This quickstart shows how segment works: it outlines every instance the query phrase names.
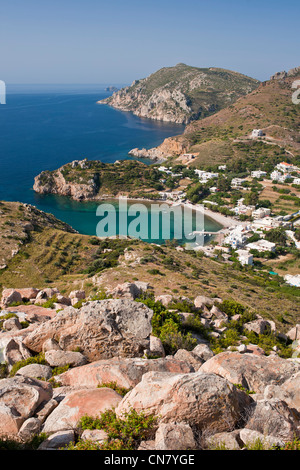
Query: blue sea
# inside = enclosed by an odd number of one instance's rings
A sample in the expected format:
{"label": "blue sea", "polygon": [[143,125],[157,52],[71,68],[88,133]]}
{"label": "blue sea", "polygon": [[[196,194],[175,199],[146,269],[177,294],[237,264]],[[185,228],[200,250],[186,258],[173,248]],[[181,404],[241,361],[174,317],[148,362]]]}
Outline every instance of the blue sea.
{"label": "blue sea", "polygon": [[[105,92],[105,85],[98,86],[54,85],[7,85],[6,105],[0,105],[0,200],[17,201],[32,204],[44,211],[52,214],[69,224],[81,234],[95,235],[98,221],[96,214],[96,204],[91,202],[76,202],[65,197],[49,195],[38,195],[32,189],[35,176],[44,170],[53,170],[73,160],[86,158],[110,163],[122,159],[133,159],[127,153],[133,148],[149,148],[157,146],[167,137],[181,134],[185,128],[181,125],[166,123],[139,118],[128,112],[122,112],[105,105],[97,104],[97,101],[109,96],[112,92]],[[206,230],[217,230],[220,226],[209,219],[205,223]],[[144,160],[147,164],[152,162]]]}

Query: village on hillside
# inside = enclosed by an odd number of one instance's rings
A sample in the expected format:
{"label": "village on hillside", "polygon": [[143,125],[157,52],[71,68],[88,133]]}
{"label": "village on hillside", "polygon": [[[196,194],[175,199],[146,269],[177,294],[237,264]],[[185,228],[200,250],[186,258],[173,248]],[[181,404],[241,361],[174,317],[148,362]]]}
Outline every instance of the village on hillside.
{"label": "village on hillside", "polygon": [[[175,183],[172,190],[159,192],[161,198],[171,203],[191,204],[196,209],[203,210],[206,215],[220,222],[224,226],[210,242],[194,249],[203,251],[206,256],[214,257],[221,256],[227,262],[237,261],[244,266],[256,267],[261,261],[276,260],[292,258],[297,259],[300,247],[300,167],[282,160],[269,172],[257,168],[244,177],[231,177],[226,164],[218,165],[217,171],[209,171],[181,165],[161,165],[157,168],[162,174],[161,183],[172,177]],[[283,276],[286,283],[293,286],[300,287],[300,264],[298,272],[295,272],[294,262],[291,272],[287,267],[282,267],[286,272]],[[186,163],[191,163],[196,156],[192,154],[183,154],[179,158]],[[270,275],[279,275],[270,266]],[[226,224],[222,223],[226,219]]]}

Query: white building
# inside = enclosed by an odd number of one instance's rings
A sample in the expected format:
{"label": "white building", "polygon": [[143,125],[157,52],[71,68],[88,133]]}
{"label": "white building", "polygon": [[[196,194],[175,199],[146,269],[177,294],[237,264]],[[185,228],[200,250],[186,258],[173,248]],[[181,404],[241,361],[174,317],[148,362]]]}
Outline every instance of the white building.
{"label": "white building", "polygon": [[251,177],[254,178],[261,178],[266,176],[267,174],[267,172],[259,170],[256,170],[251,172]]}
{"label": "white building", "polygon": [[264,208],[262,207],[257,209],[252,212],[252,217],[255,219],[260,219],[270,215],[271,213],[271,209],[267,208]]}
{"label": "white building", "polygon": [[244,178],[245,179],[239,178],[233,178],[231,182],[231,187],[234,189],[242,188],[242,183],[247,180]]}
{"label": "white building", "polygon": [[243,265],[253,265],[253,255],[248,252],[247,250],[243,250],[239,249],[240,250],[237,250],[238,257],[238,261]]}
{"label": "white building", "polygon": [[294,275],[290,275],[288,274],[284,276],[285,281],[290,285],[298,287],[300,287],[300,274]]}
{"label": "white building", "polygon": [[276,165],[276,168],[281,171],[286,172],[299,171],[299,169],[298,167],[293,165],[286,162],[280,162],[280,163]]}
{"label": "white building", "polygon": [[264,230],[268,230],[279,227],[279,226],[284,225],[283,221],[283,217],[273,217],[267,216],[261,219],[255,219],[252,224],[253,231],[254,230],[260,229]]}
{"label": "white building", "polygon": [[205,172],[207,171],[195,169],[195,173],[198,175],[199,179],[201,182],[205,182],[209,181],[209,180],[214,178],[218,178],[219,174],[217,173],[209,172]]}
{"label": "white building", "polygon": [[282,173],[279,171],[275,170],[271,173],[270,177],[272,181],[282,182],[283,183],[287,180],[292,178],[290,174],[288,173]]}
{"label": "white building", "polygon": [[225,238],[223,242],[224,245],[229,245],[234,249],[243,247],[247,240],[247,233],[249,232],[249,228],[242,225],[239,225],[230,230],[230,232]]}
{"label": "white building", "polygon": [[256,138],[264,135],[262,130],[260,129],[253,129],[251,136],[252,138]]}
{"label": "white building", "polygon": [[249,243],[246,247],[249,250],[254,249],[252,250],[256,250],[260,252],[265,252],[267,251],[274,252],[276,248],[276,244],[267,240],[263,239],[261,239],[256,242]]}

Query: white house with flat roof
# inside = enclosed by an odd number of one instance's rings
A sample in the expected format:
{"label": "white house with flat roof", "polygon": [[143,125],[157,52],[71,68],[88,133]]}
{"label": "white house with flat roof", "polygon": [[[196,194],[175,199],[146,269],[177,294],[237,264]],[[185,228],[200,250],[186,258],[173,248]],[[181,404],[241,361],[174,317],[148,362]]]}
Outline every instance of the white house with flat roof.
{"label": "white house with flat roof", "polygon": [[267,174],[267,172],[259,170],[256,170],[251,172],[251,177],[254,178],[261,178],[266,176]]}
{"label": "white house with flat roof", "polygon": [[267,251],[274,252],[276,248],[276,244],[267,240],[263,239],[260,239],[260,240],[250,243],[246,245],[247,250],[256,250],[260,252],[265,252]]}
{"label": "white house with flat roof", "polygon": [[240,249],[235,252],[238,254],[238,261],[243,265],[253,265],[253,255],[251,254],[246,250],[245,250]]}

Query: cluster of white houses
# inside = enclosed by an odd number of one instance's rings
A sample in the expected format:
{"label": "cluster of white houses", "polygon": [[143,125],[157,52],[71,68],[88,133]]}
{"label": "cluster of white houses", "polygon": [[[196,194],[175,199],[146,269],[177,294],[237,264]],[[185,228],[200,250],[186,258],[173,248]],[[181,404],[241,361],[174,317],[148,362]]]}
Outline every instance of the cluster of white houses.
{"label": "cluster of white houses", "polygon": [[298,185],[300,185],[300,170],[297,166],[290,164],[286,162],[282,162],[278,164],[277,164],[274,170],[270,175],[270,178],[272,181],[284,183],[289,182]]}

